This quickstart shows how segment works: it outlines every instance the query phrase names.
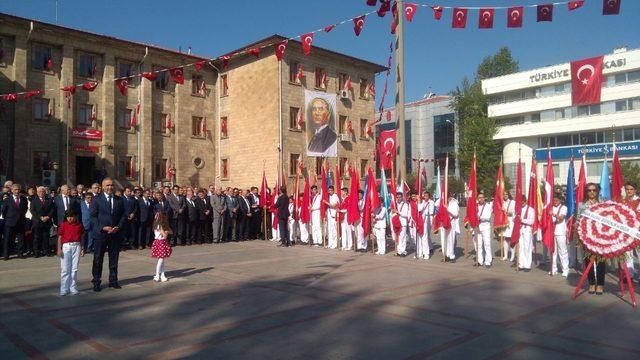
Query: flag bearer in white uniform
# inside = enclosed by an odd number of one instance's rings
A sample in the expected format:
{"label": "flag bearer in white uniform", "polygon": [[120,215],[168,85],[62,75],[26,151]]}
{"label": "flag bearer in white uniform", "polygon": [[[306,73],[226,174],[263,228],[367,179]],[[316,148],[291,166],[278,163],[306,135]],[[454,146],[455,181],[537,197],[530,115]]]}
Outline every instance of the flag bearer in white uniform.
{"label": "flag bearer in white uniform", "polygon": [[[423,234],[418,236],[416,230],[416,248],[416,257],[419,259],[429,259],[430,255],[430,246],[429,241],[431,230],[430,218],[426,215],[433,212],[433,207],[430,208],[430,204],[434,204],[433,203],[428,197],[428,196],[419,200],[417,207],[420,219],[423,224]],[[425,190],[424,194],[429,194]]]}
{"label": "flag bearer in white uniform", "polygon": [[377,248],[376,255],[384,255],[386,251],[386,209],[381,203],[380,206],[374,209],[372,216],[374,221],[374,234],[376,238]]}
{"label": "flag bearer in white uniform", "polygon": [[[503,253],[504,255],[502,259],[505,262],[508,258],[512,263],[515,259],[515,246],[513,249],[510,245],[510,241],[512,234],[514,224],[515,206],[515,201],[511,197],[509,193],[505,191],[503,199],[503,208],[506,213],[508,221],[508,226],[503,230],[503,234],[504,240],[502,245],[503,247]],[[509,252],[511,253],[509,258]]]}
{"label": "flag bearer in white uniform", "polygon": [[[308,223],[303,223],[300,217],[302,209],[302,207],[298,205],[297,213],[299,232],[300,230],[300,237],[301,243],[306,244],[308,244],[309,238],[309,232]],[[300,192],[298,200],[298,204],[302,204],[303,196],[302,192],[301,194]]]}
{"label": "flag bearer in white uniform", "polygon": [[490,267],[492,262],[492,249],[491,245],[492,239],[492,227],[491,223],[492,209],[492,202],[486,202],[483,194],[477,194],[478,218],[479,222],[477,234],[477,261],[479,265],[483,265],[486,267]]}
{"label": "flag bearer in white uniform", "polygon": [[294,195],[290,195],[289,198],[289,204],[288,209],[290,214],[288,220],[289,232],[289,236],[291,244],[295,244],[297,226],[298,224],[296,220],[295,208],[294,203]]}
{"label": "flag bearer in white uniform", "polygon": [[431,193],[427,191],[423,191],[423,197],[427,204],[424,214],[425,221],[425,225],[424,227],[430,251],[433,251],[434,247],[432,230],[433,228],[433,222],[435,214],[435,201],[431,197]]}
{"label": "flag bearer in white uniform", "polygon": [[311,222],[311,233],[314,246],[321,246],[323,242],[322,237],[322,230],[321,207],[321,196],[318,192],[317,186],[313,185],[311,188],[311,202],[310,206]]}
{"label": "flag bearer in white uniform", "polygon": [[355,229],[357,244],[357,250],[366,251],[368,246],[368,242],[364,234],[363,221],[362,223],[363,218],[364,204],[364,191],[360,190],[358,192],[358,198],[359,220],[355,224]]}
{"label": "flag bearer in white uniform", "polygon": [[555,250],[552,259],[552,273],[553,275],[557,274],[558,268],[558,261],[559,259],[562,269],[562,276],[567,278],[569,270],[569,263],[567,243],[567,227],[566,222],[567,208],[562,203],[561,194],[555,193],[553,203],[552,216],[555,226],[554,238],[555,242]]}
{"label": "flag bearer in white uniform", "polygon": [[455,194],[450,195],[446,210],[450,218],[451,224],[451,228],[446,231],[446,256],[451,260],[455,260],[455,247],[456,235],[460,233],[459,214],[459,206],[458,202],[454,196]]}
{"label": "flag bearer in white uniform", "polygon": [[340,202],[338,195],[334,193],[334,186],[328,186],[329,201],[324,203],[328,206],[327,211],[327,229],[328,247],[331,249],[337,249],[338,244],[337,223],[337,213]]}
{"label": "flag bearer in white uniform", "polygon": [[407,230],[408,224],[410,217],[410,208],[409,204],[404,201],[403,193],[397,193],[396,200],[396,204],[397,210],[392,210],[390,211],[396,213],[399,217],[401,225],[401,229],[398,235],[397,255],[402,256],[406,256],[407,234]]}
{"label": "flag bearer in white uniform", "polygon": [[342,193],[342,203],[339,207],[338,211],[340,215],[340,220],[341,224],[340,228],[341,232],[341,250],[351,250],[353,247],[353,227],[348,223],[347,214],[347,208],[351,199],[349,196],[348,189],[345,187],[341,189]]}
{"label": "flag bearer in white uniform", "polygon": [[531,269],[532,262],[533,242],[533,238],[532,227],[534,223],[535,215],[535,210],[526,204],[526,197],[523,196],[523,205],[520,213],[522,225],[520,232],[519,247],[518,256],[519,268],[528,271]]}

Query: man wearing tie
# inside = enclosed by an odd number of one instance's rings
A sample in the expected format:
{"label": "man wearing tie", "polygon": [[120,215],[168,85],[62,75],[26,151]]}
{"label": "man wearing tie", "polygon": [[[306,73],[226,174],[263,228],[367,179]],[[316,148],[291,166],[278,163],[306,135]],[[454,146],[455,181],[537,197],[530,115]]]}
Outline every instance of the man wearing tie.
{"label": "man wearing tie", "polygon": [[153,199],[150,198],[150,191],[148,189],[144,191],[142,196],[138,200],[139,215],[138,222],[138,232],[139,246],[143,249],[147,246],[151,246],[152,241],[151,236],[152,231],[151,230],[153,219]]}
{"label": "man wearing tie", "polygon": [[212,232],[213,242],[217,243],[221,242],[221,239],[224,239],[224,220],[226,212],[226,204],[224,196],[222,193],[222,187],[216,187],[215,192],[211,197],[210,201],[212,209]]}
{"label": "man wearing tie", "polygon": [[60,189],[60,194],[56,196],[55,201],[54,199],[56,210],[56,218],[54,219],[58,227],[64,222],[66,221],[65,212],[68,210],[72,210],[77,214],[81,214],[80,204],[76,198],[70,196],[69,189],[67,185],[62,185]]}
{"label": "man wearing tie", "polygon": [[178,244],[184,245],[183,235],[185,226],[185,219],[186,201],[180,194],[180,188],[177,184],[173,186],[173,191],[165,195],[171,209],[172,216],[168,218],[171,219],[170,226],[173,233],[172,238],[173,238],[172,245],[174,246]]}
{"label": "man wearing tie", "polygon": [[45,255],[49,248],[49,232],[52,225],[52,220],[55,213],[55,208],[52,201],[45,196],[45,189],[43,186],[39,186],[36,191],[36,195],[31,202],[31,209],[33,224],[32,228],[33,232],[33,253],[36,258]]}
{"label": "man wearing tie", "polygon": [[189,187],[186,193],[186,214],[185,218],[186,226],[186,242],[189,247],[193,243],[197,243],[198,241],[199,230],[198,226],[199,214],[198,208],[196,207],[194,194],[193,189]]}
{"label": "man wearing tie", "polygon": [[17,240],[17,244],[16,253],[19,258],[24,258],[24,226],[26,213],[28,209],[27,200],[25,197],[20,195],[20,184],[11,184],[11,195],[3,202],[1,212],[5,221],[4,228],[4,234],[3,255],[5,262],[9,257],[9,244],[13,245],[14,241]]}
{"label": "man wearing tie", "polygon": [[133,196],[132,188],[128,185],[124,190],[123,199],[126,219],[125,224],[125,228],[121,230],[123,230],[123,235],[125,239],[127,248],[137,249],[139,246],[137,239],[138,232],[138,228],[137,219],[139,210],[137,200]]}
{"label": "man wearing tie", "polygon": [[109,287],[119,289],[118,279],[117,275],[118,269],[118,261],[120,245],[123,235],[122,229],[126,220],[124,205],[122,199],[114,195],[114,187],[112,178],[105,178],[102,182],[103,193],[93,199],[90,205],[90,216],[92,223],[92,228],[94,239],[93,277],[93,290],[97,292],[101,291],[101,280],[104,256],[105,252],[108,252],[109,258]]}

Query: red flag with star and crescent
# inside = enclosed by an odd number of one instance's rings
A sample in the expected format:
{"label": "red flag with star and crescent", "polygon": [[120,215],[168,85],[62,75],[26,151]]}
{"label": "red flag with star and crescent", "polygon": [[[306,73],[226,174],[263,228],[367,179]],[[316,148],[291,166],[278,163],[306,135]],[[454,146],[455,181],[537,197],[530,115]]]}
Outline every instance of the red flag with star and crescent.
{"label": "red flag with star and crescent", "polygon": [[491,8],[484,8],[479,10],[479,25],[478,25],[480,29],[489,29],[493,28],[494,18],[495,9]]}
{"label": "red flag with star and crescent", "polygon": [[452,25],[453,28],[465,28],[466,26],[468,9],[464,8],[454,8],[453,10]]}
{"label": "red flag with star and crescent", "polygon": [[356,36],[359,36],[364,26],[365,20],[366,15],[362,15],[353,19],[354,27],[354,31]]}
{"label": "red flag with star and crescent", "polygon": [[287,44],[287,40],[283,40],[283,41],[274,45],[275,49],[275,54],[278,61],[280,61],[283,59],[285,52]]}
{"label": "red flag with star and crescent", "polygon": [[550,150],[547,150],[548,154],[547,159],[547,168],[544,186],[544,207],[541,219],[541,227],[543,232],[542,239],[543,244],[549,249],[550,253],[554,254],[555,248],[555,242],[554,237],[555,229],[555,225],[552,214],[553,210],[554,186],[554,176],[552,159]]}
{"label": "red flag with star and crescent", "polygon": [[621,0],[603,0],[603,15],[618,15],[620,11],[620,8]]}
{"label": "red flag with star and crescent", "polygon": [[572,11],[577,9],[583,6],[585,1],[583,0],[578,0],[576,1],[569,1],[567,5],[569,11]]}
{"label": "red flag with star and crescent", "polygon": [[572,102],[572,106],[596,104],[601,102],[601,94],[602,84],[604,80],[603,71],[603,56],[590,58],[571,62]]}
{"label": "red flag with star and crescent", "polygon": [[184,84],[184,70],[180,67],[175,68],[169,69],[170,74],[172,78],[176,83],[180,84]]}
{"label": "red flag with star and crescent", "polygon": [[404,9],[407,22],[411,22],[415,14],[418,9],[418,5],[413,3],[405,3],[404,5]]}
{"label": "red flag with star and crescent", "polygon": [[121,95],[125,96],[127,95],[127,91],[129,84],[129,78],[122,78],[124,79],[119,79],[115,80],[116,85]]}
{"label": "red flag with star and crescent", "polygon": [[301,35],[301,41],[304,55],[309,55],[311,51],[311,48],[314,34],[312,33],[306,33],[308,34]]}
{"label": "red flag with star and crescent", "polygon": [[551,4],[547,4],[537,5],[537,22],[551,22],[553,18],[553,12],[554,4],[550,3]]}
{"label": "red flag with star and crescent", "polygon": [[508,18],[507,22],[507,26],[510,28],[520,28],[522,27],[523,19],[523,13],[524,9],[521,5],[517,7],[512,7],[508,8],[507,13]]}
{"label": "red flag with star and crescent", "polygon": [[443,11],[443,7],[441,6],[430,6],[430,7],[433,11],[434,19],[437,20],[441,20]]}
{"label": "red flag with star and crescent", "polygon": [[395,157],[396,153],[396,130],[384,130],[386,131],[381,131],[379,136],[378,151],[379,165],[381,170],[389,169]]}

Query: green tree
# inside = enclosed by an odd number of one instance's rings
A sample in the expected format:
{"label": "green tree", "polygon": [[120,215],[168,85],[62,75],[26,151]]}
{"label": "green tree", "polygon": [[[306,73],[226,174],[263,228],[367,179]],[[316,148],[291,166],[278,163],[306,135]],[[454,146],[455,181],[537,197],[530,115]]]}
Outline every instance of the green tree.
{"label": "green tree", "polygon": [[623,177],[625,181],[629,181],[635,183],[637,187],[640,183],[640,165],[632,161],[621,161],[620,163]]}
{"label": "green tree", "polygon": [[497,131],[497,126],[494,120],[489,118],[487,112],[489,101],[488,96],[484,95],[481,86],[481,80],[493,77],[510,74],[518,71],[518,64],[513,58],[510,51],[507,47],[503,47],[495,55],[485,57],[478,67],[473,83],[467,78],[463,78],[462,83],[452,93],[454,100],[452,105],[458,116],[458,128],[459,138],[458,159],[462,176],[466,178],[469,172],[474,151],[477,155],[477,180],[478,190],[487,193],[492,193],[495,185],[495,179],[501,156],[502,148],[501,144],[493,139]]}

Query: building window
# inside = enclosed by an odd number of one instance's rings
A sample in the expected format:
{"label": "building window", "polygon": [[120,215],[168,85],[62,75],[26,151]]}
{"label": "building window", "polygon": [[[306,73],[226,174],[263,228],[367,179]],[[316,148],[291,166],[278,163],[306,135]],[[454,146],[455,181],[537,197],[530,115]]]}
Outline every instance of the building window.
{"label": "building window", "polygon": [[366,159],[361,159],[360,162],[360,174],[361,178],[365,178],[363,177],[367,174],[368,168],[368,160]]}
{"label": "building window", "polygon": [[359,131],[360,135],[360,138],[367,138],[368,119],[360,119],[360,127]]}
{"label": "building window", "polygon": [[289,159],[289,176],[295,176],[297,175],[298,165],[300,161],[300,154],[295,154],[291,153]]}
{"label": "building window", "polygon": [[368,80],[363,78],[360,79],[359,88],[359,97],[362,99],[367,99],[369,98],[368,87]]}
{"label": "building window", "polygon": [[204,137],[205,133],[204,132],[204,119],[203,117],[193,116],[192,119],[192,136],[195,137]]}
{"label": "building window", "polygon": [[[118,78],[120,78],[131,77],[133,73],[133,64],[129,62],[120,61],[118,64]],[[129,85],[132,86],[131,82]]]}
{"label": "building window", "polygon": [[315,173],[318,177],[321,176],[322,172],[322,168],[323,162],[322,158],[319,157],[315,159]]}
{"label": "building window", "polygon": [[81,104],[79,105],[78,114],[78,118],[77,125],[80,126],[88,126],[88,127],[92,126],[92,123],[94,116],[93,117],[94,112],[94,106],[89,104]]}
{"label": "building window", "polygon": [[[154,81],[155,87],[156,89],[166,91],[168,88],[169,80],[169,76],[168,71],[160,71],[154,73],[158,76],[157,77]],[[160,70],[164,67],[160,67],[154,66],[152,70],[156,71]]]}
{"label": "building window", "polygon": [[326,89],[326,81],[327,81],[326,77],[326,73],[324,69],[316,66],[315,71],[315,88],[322,89]]}
{"label": "building window", "polygon": [[565,109],[556,109],[555,112],[555,119],[557,120],[566,118],[565,117]]}
{"label": "building window", "polygon": [[47,46],[42,45],[38,45],[34,47],[33,68],[37,70],[52,70],[53,65],[52,58],[52,48]]}
{"label": "building window", "polygon": [[50,117],[50,100],[45,98],[37,98],[33,100],[34,112],[34,120],[36,121],[45,122],[49,121]]}
{"label": "building window", "polygon": [[78,57],[78,76],[88,78],[94,78],[97,72],[97,60],[95,55],[91,54],[80,54]]}
{"label": "building window", "polygon": [[339,134],[343,134],[347,132],[347,127],[348,117],[344,115],[339,115],[339,125],[338,130]]}
{"label": "building window", "polygon": [[229,92],[228,76],[227,74],[223,74],[222,76],[221,74],[221,88],[222,86],[221,92],[221,96],[228,96]]}
{"label": "building window", "polygon": [[44,170],[51,170],[51,161],[50,157],[49,152],[45,151],[33,151],[33,171],[34,175],[38,175]]}
{"label": "building window", "polygon": [[221,159],[221,167],[220,172],[222,180],[223,179],[228,179],[229,175],[229,159],[225,158],[226,159]]}
{"label": "building window", "polygon": [[154,177],[155,181],[159,181],[166,180],[168,179],[167,174],[167,170],[168,160],[166,159],[156,159],[154,163]]}
{"label": "building window", "polygon": [[602,161],[598,161],[596,162],[587,162],[587,176],[590,177],[600,177],[602,172],[602,167],[603,163]]}
{"label": "building window", "polygon": [[131,178],[134,176],[131,170],[132,170],[132,166],[133,158],[130,156],[119,156],[118,159],[117,165],[118,177],[123,178]]}
{"label": "building window", "polygon": [[118,128],[127,130],[131,128],[131,122],[132,110],[130,109],[122,108],[118,110],[117,117]]}
{"label": "building window", "polygon": [[571,140],[572,140],[570,135],[559,135],[557,136],[556,137],[556,146],[571,146]]}
{"label": "building window", "polygon": [[540,122],[540,113],[532,113],[531,116],[531,122],[536,123],[536,122]]}
{"label": "building window", "polygon": [[298,126],[297,119],[300,108],[296,107],[290,107],[289,114],[289,129],[293,129],[297,130],[301,128]]}
{"label": "building window", "polygon": [[153,126],[153,130],[158,133],[166,133],[167,131],[167,114],[161,113],[155,113],[154,115]]}
{"label": "building window", "polygon": [[[348,158],[344,157],[340,157],[339,160],[339,170],[340,168],[342,178],[348,178]],[[340,189],[336,189],[337,192]]]}
{"label": "building window", "polygon": [[220,132],[221,138],[228,138],[228,117],[221,117],[220,124],[221,122],[220,128]]}
{"label": "building window", "polygon": [[624,129],[623,132],[623,141],[630,141],[634,140],[634,129],[632,128],[628,128],[630,129]]}
{"label": "building window", "polygon": [[601,110],[600,108],[600,104],[595,104],[593,105],[589,105],[579,106],[576,108],[577,114],[577,116],[587,116],[600,114]]}
{"label": "building window", "polygon": [[569,87],[569,83],[565,83],[561,84],[555,85],[555,94],[562,94],[568,91]]}
{"label": "building window", "polygon": [[201,75],[192,75],[192,95],[206,96],[206,87],[203,76]]}
{"label": "building window", "polygon": [[434,116],[434,153],[453,153],[454,149],[454,125],[455,117],[453,113],[447,113],[449,114],[438,115]]}
{"label": "building window", "polygon": [[338,91],[344,90],[347,80],[347,74],[343,73],[339,73],[338,76]]}
{"label": "building window", "polygon": [[300,63],[298,62],[291,62],[289,68],[289,82],[292,83],[299,83],[298,77],[297,77],[299,66],[300,68]]}
{"label": "building window", "polygon": [[627,100],[622,100],[620,101],[616,101],[615,104],[615,110],[616,112],[623,111],[627,111],[628,109],[627,103],[628,104]]}
{"label": "building window", "polygon": [[3,38],[1,36],[0,39],[0,64],[6,64],[5,59],[5,49],[4,47],[5,43]]}

